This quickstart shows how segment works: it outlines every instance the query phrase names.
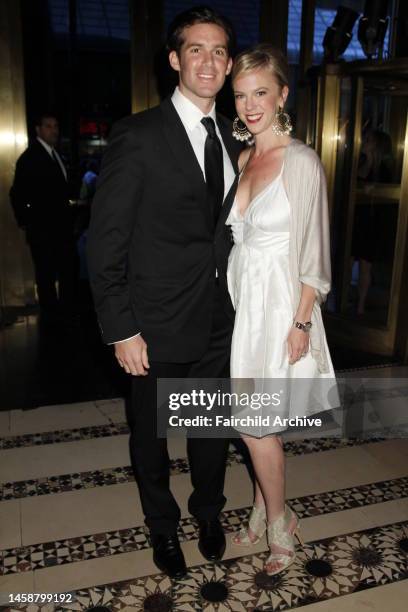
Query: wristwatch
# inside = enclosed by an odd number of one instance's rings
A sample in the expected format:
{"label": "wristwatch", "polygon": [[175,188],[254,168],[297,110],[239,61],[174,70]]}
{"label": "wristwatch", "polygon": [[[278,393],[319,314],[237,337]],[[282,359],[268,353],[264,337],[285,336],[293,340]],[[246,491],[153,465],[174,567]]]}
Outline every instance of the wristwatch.
{"label": "wristwatch", "polygon": [[305,322],[294,321],[294,325],[296,328],[301,330],[306,333],[309,332],[312,326],[312,322],[311,321]]}

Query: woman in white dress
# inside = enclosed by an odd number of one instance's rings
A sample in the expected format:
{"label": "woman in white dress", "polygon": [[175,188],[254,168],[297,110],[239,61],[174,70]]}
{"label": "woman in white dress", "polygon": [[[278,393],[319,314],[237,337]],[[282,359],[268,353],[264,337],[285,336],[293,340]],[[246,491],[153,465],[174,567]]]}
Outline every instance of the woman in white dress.
{"label": "woman in white dress", "polygon": [[[253,144],[242,152],[240,159],[240,175],[236,196],[226,224],[231,226],[234,242],[228,265],[228,286],[236,314],[231,355],[231,376],[235,389],[258,388],[260,381],[305,379],[301,394],[302,402],[283,402],[278,412],[282,416],[305,416],[334,407],[320,383],[324,379],[334,380],[334,372],[327,345],[320,308],[330,288],[329,227],[325,178],[320,161],[312,149],[288,136],[291,128],[289,117],[283,110],[288,94],[288,66],[283,54],[269,45],[263,43],[236,57],[232,73],[232,81],[238,118],[234,122],[235,137]],[[284,454],[281,438],[276,434],[286,428],[281,426],[260,426],[247,429],[237,427],[249,450],[256,477],[254,503],[248,525],[233,536],[233,543],[244,547],[259,542],[266,530],[270,552],[265,564],[266,574],[273,575],[286,569],[295,559],[294,536],[299,537],[299,521],[294,513],[285,503]]]}

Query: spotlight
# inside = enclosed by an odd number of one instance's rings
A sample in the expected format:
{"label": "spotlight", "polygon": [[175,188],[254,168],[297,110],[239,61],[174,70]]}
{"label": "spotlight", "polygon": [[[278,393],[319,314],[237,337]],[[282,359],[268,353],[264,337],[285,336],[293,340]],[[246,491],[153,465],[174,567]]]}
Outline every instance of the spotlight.
{"label": "spotlight", "polygon": [[382,47],[389,20],[387,16],[388,0],[366,0],[363,16],[360,20],[358,28],[358,39],[366,56],[370,59]]}
{"label": "spotlight", "polygon": [[328,27],[323,40],[324,56],[326,61],[336,61],[339,56],[343,54],[350,42],[352,37],[352,31],[355,23],[359,15],[357,12],[347,7],[339,6],[332,25]]}

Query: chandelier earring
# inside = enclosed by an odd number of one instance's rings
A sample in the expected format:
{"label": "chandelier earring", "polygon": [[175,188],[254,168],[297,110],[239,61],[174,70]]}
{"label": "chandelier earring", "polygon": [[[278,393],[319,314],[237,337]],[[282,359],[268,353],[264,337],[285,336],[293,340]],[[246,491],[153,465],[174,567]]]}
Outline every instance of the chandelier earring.
{"label": "chandelier earring", "polygon": [[275,116],[275,121],[272,126],[272,129],[275,134],[279,136],[285,135],[289,135],[293,128],[290,117],[288,113],[284,112],[283,108],[279,107],[278,106],[278,110]]}
{"label": "chandelier earring", "polygon": [[254,141],[253,142],[253,137],[251,133],[247,128],[245,124],[237,116],[233,122],[233,127],[232,136],[237,140],[242,142],[246,142],[250,145],[252,145]]}

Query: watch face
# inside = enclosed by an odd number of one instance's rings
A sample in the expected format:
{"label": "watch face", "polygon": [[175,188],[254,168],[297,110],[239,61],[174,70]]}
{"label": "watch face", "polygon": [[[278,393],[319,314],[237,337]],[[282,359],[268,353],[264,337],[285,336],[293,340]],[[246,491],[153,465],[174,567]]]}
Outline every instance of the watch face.
{"label": "watch face", "polygon": [[310,322],[303,323],[299,322],[296,322],[295,325],[298,329],[300,329],[305,332],[309,332],[312,326],[312,323]]}

